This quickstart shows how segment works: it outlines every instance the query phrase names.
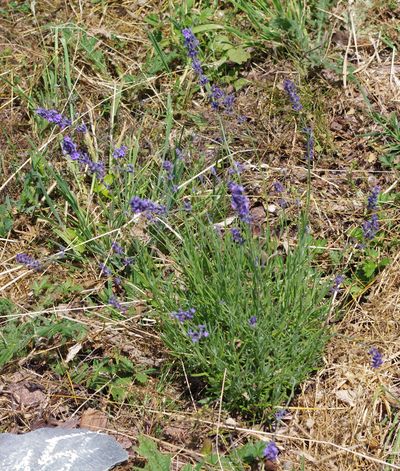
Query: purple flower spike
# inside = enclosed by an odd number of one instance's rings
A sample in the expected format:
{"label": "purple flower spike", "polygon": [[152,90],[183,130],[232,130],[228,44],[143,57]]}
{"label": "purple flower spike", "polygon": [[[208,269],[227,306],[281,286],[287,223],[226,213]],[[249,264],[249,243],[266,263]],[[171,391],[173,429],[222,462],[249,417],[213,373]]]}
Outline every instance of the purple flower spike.
{"label": "purple flower spike", "polygon": [[303,108],[301,104],[299,94],[298,96],[297,90],[295,84],[290,80],[285,78],[284,83],[284,89],[285,91],[288,95],[290,102],[292,103],[292,107],[294,111],[299,111]]}
{"label": "purple flower spike", "polygon": [[128,147],[124,145],[122,146],[114,149],[113,154],[112,154],[115,159],[120,159],[125,157],[127,153],[128,149]]}
{"label": "purple flower spike", "polygon": [[121,278],[118,276],[116,277],[114,277],[113,281],[116,286],[121,286],[122,282]]}
{"label": "purple flower spike", "polygon": [[236,174],[238,175],[242,173],[245,169],[244,165],[239,162],[235,161],[234,160],[233,165],[228,171],[229,174],[232,175]]}
{"label": "purple flower spike", "polygon": [[343,282],[345,278],[345,276],[341,275],[337,275],[334,280],[331,288],[330,291],[332,294],[337,293],[340,291],[340,286]]}
{"label": "purple flower spike", "polygon": [[228,187],[231,193],[231,204],[232,208],[238,215],[241,220],[246,223],[249,223],[251,219],[250,214],[250,204],[248,198],[245,196],[243,187],[233,182],[229,182]]}
{"label": "purple flower spike", "polygon": [[276,461],[277,457],[278,457],[279,451],[274,441],[270,441],[266,446],[263,452],[263,456],[268,460],[272,461]]}
{"label": "purple flower spike", "polygon": [[365,239],[372,240],[376,235],[379,230],[379,221],[378,216],[377,214],[373,214],[370,220],[365,221],[362,226],[363,235]]}
{"label": "purple flower spike", "polygon": [[192,206],[189,200],[184,200],[183,203],[183,209],[187,212],[191,212],[192,210]]}
{"label": "purple flower spike", "polygon": [[257,318],[254,314],[253,316],[251,316],[249,320],[249,324],[251,327],[255,327],[257,323]]}
{"label": "purple flower spike", "polygon": [[36,109],[36,114],[37,114],[41,117],[49,122],[57,125],[62,129],[63,129],[71,125],[71,120],[65,117],[60,113],[56,110],[52,109],[37,108],[39,109]]}
{"label": "purple flower spike", "polygon": [[276,193],[280,193],[284,192],[285,188],[284,187],[279,181],[275,181],[273,184],[273,188]]}
{"label": "purple flower spike", "polygon": [[288,202],[284,199],[283,198],[279,198],[277,201],[278,205],[283,209],[284,209],[288,206]]}
{"label": "purple flower spike", "polygon": [[131,266],[134,262],[134,258],[130,257],[125,257],[122,262],[125,267]]}
{"label": "purple flower spike", "polygon": [[124,313],[126,312],[126,308],[122,305],[114,295],[111,295],[108,301],[109,304],[119,311],[123,313]]}
{"label": "purple flower spike", "polygon": [[209,332],[206,330],[206,326],[204,325],[199,325],[197,329],[198,330],[189,329],[188,331],[188,335],[191,339],[193,343],[197,343],[201,338],[206,338],[209,336]]}
{"label": "purple flower spike", "polygon": [[237,228],[233,228],[230,230],[232,237],[232,239],[236,244],[241,245],[245,242],[245,240],[242,236],[239,229]]}
{"label": "purple flower spike", "polygon": [[171,313],[171,317],[177,320],[181,323],[184,323],[185,321],[193,319],[194,315],[196,311],[195,308],[189,308],[189,309],[185,311],[181,309],[177,310],[179,311],[173,312]]}
{"label": "purple flower spike", "polygon": [[80,156],[80,154],[75,143],[74,142],[71,137],[67,136],[66,135],[63,139],[62,144],[62,148],[64,153],[68,155],[69,155],[72,160],[79,160]]}
{"label": "purple flower spike", "polygon": [[76,127],[76,132],[81,133],[83,134],[87,132],[87,127],[85,123],[82,123]]}
{"label": "purple flower spike", "polygon": [[184,161],[185,159],[184,153],[183,153],[182,149],[181,149],[177,147],[175,149],[175,153],[178,160]]}
{"label": "purple flower spike", "polygon": [[168,179],[171,180],[173,179],[174,166],[172,162],[168,160],[165,160],[162,165],[163,168],[166,172],[168,176]]}
{"label": "purple flower spike", "polygon": [[70,136],[65,136],[62,143],[63,152],[68,155],[73,160],[78,162],[82,168],[85,168],[89,174],[93,174],[97,176],[98,179],[102,181],[106,174],[106,170],[105,165],[102,161],[96,162],[92,161],[87,153],[79,151],[76,145]]}
{"label": "purple flower spike", "polygon": [[35,271],[40,271],[42,268],[41,264],[39,261],[28,255],[23,253],[20,253],[16,255],[16,262],[24,265],[29,268],[34,270]]}
{"label": "purple flower spike", "polygon": [[378,199],[381,188],[380,186],[375,186],[372,190],[370,196],[369,194],[367,208],[369,210],[375,210],[377,207]]}
{"label": "purple flower spike", "polygon": [[201,63],[198,57],[198,50],[199,42],[195,36],[190,28],[182,29],[182,34],[184,38],[184,42],[187,52],[188,57],[191,59],[193,71],[194,71],[198,78],[199,84],[204,87],[209,81],[205,75],[203,71]]}
{"label": "purple flower spike", "polygon": [[124,253],[123,249],[117,242],[113,241],[111,247],[114,253],[115,253],[119,255],[123,255]]}
{"label": "purple flower spike", "polygon": [[134,165],[130,163],[126,165],[125,171],[128,173],[129,173],[133,174],[134,172]]}
{"label": "purple flower spike", "polygon": [[382,355],[377,348],[373,347],[367,352],[372,356],[371,360],[371,364],[372,368],[376,369],[383,365],[383,360]]}
{"label": "purple flower spike", "polygon": [[151,217],[155,215],[160,215],[165,214],[166,210],[165,206],[160,205],[155,203],[148,199],[143,199],[137,196],[136,196],[131,199],[130,204],[132,211],[137,214],[142,213],[146,213],[147,216]]}
{"label": "purple flower spike", "polygon": [[100,263],[99,265],[100,271],[101,269],[100,275],[103,276],[109,276],[111,275],[111,271],[104,263]]}
{"label": "purple flower spike", "polygon": [[232,114],[235,98],[233,94],[227,94],[219,87],[214,84],[211,88],[211,92],[209,95],[211,106],[215,111],[222,110],[229,114]]}

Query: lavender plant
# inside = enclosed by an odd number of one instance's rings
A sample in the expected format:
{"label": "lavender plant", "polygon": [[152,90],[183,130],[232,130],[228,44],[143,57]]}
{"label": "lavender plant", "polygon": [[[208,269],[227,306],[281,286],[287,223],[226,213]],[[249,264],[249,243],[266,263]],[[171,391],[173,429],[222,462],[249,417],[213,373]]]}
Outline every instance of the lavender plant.
{"label": "lavender plant", "polygon": [[[222,386],[224,390],[224,406],[233,412],[262,417],[272,415],[275,406],[284,404],[293,394],[298,384],[317,367],[328,335],[323,323],[329,309],[328,293],[329,287],[322,284],[319,276],[311,266],[310,256],[306,248],[309,241],[304,229],[299,236],[299,245],[286,255],[277,253],[277,243],[267,230],[263,244],[252,239],[248,222],[242,222],[240,230],[246,237],[238,243],[228,231],[220,233],[200,218],[192,217],[179,229],[180,242],[163,231],[156,236],[162,240],[179,274],[179,284],[174,281],[175,275],[156,274],[157,270],[150,256],[145,264],[148,287],[153,291],[153,307],[163,315],[162,336],[172,355],[184,363],[190,376],[203,382],[210,402],[219,398]],[[234,208],[240,218],[242,205],[236,203]],[[239,192],[241,199],[245,197],[242,187]],[[181,305],[191,306],[182,310]]]}

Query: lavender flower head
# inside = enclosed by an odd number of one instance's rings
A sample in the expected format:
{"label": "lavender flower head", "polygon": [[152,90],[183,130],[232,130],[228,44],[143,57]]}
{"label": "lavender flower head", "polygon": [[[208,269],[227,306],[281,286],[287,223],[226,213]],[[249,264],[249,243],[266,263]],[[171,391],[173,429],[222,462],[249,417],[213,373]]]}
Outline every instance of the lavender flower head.
{"label": "lavender flower head", "polygon": [[185,199],[183,202],[183,209],[187,212],[188,212],[192,211],[192,206],[189,200]]}
{"label": "lavender flower head", "polygon": [[233,182],[229,182],[228,187],[231,193],[231,204],[232,208],[238,215],[241,220],[246,223],[249,223],[251,219],[250,214],[250,204],[248,199],[244,193],[244,188],[241,186]]}
{"label": "lavender flower head", "polygon": [[123,255],[124,254],[124,250],[123,249],[117,242],[113,241],[111,245],[113,252],[119,255]]}
{"label": "lavender flower head", "polygon": [[135,261],[133,257],[125,257],[122,262],[125,267],[131,266],[134,262]]}
{"label": "lavender flower head", "polygon": [[375,186],[372,190],[370,195],[368,196],[367,205],[367,209],[370,210],[374,210],[377,208],[378,198],[381,188],[380,186]]}
{"label": "lavender flower head", "polygon": [[175,149],[175,153],[178,160],[184,161],[185,159],[185,157],[183,152],[181,148],[177,147]]}
{"label": "lavender flower head", "polygon": [[131,163],[130,163],[126,165],[125,169],[126,173],[128,173],[133,174],[134,172],[134,165]]}
{"label": "lavender flower head", "polygon": [[126,308],[122,305],[114,295],[111,295],[108,301],[109,304],[119,311],[123,313],[124,313],[126,312]]}
{"label": "lavender flower head", "polygon": [[63,129],[71,125],[71,120],[65,117],[60,113],[56,110],[52,109],[37,108],[35,112],[38,115],[49,122],[57,125],[62,129]]}
{"label": "lavender flower head", "polygon": [[225,96],[223,100],[223,106],[226,112],[230,114],[233,113],[233,106],[235,101],[235,97],[232,93],[230,94],[225,94]]}
{"label": "lavender flower head", "polygon": [[83,134],[87,132],[87,127],[85,123],[81,123],[81,124],[77,126],[75,130],[77,131],[75,132],[81,133]]}
{"label": "lavender flower head", "polygon": [[193,343],[197,343],[202,338],[206,338],[209,336],[209,332],[206,330],[206,326],[204,325],[198,325],[197,330],[189,329],[188,331],[188,335],[191,339]]}
{"label": "lavender flower head", "polygon": [[154,215],[160,215],[165,214],[166,210],[165,206],[160,205],[155,203],[148,199],[143,199],[137,196],[136,196],[131,199],[130,204],[133,213],[137,214],[144,213],[149,217],[154,217]]}
{"label": "lavender flower head", "polygon": [[113,281],[116,286],[120,286],[122,285],[122,281],[120,277],[118,276],[117,276],[113,278]]}
{"label": "lavender flower head", "polygon": [[168,176],[168,179],[171,180],[173,179],[174,166],[172,162],[168,160],[164,160],[162,167],[166,172]]}
{"label": "lavender flower head", "polygon": [[100,271],[100,275],[103,276],[109,276],[111,275],[111,271],[104,263],[100,263],[99,265]]}
{"label": "lavender flower head", "polygon": [[253,316],[251,316],[248,322],[251,327],[255,327],[257,322],[257,318],[254,314]]}
{"label": "lavender flower head", "polygon": [[192,60],[192,67],[199,80],[199,84],[204,87],[208,83],[208,79],[205,75],[203,71],[201,63],[198,57],[198,50],[199,42],[195,36],[190,28],[186,28],[181,31],[184,38],[184,44],[186,48],[188,57]]}
{"label": "lavender flower head", "polygon": [[244,170],[245,169],[244,165],[239,162],[235,161],[234,161],[232,166],[228,171],[229,174],[232,175],[237,174],[237,175],[241,174]]}
{"label": "lavender flower head", "polygon": [[277,457],[278,457],[279,451],[274,441],[270,441],[266,446],[263,452],[263,456],[268,460],[272,461],[276,461]]}
{"label": "lavender flower head", "polygon": [[104,162],[98,161],[96,162],[90,159],[89,155],[85,152],[82,152],[79,159],[78,160],[80,164],[82,167],[86,167],[89,174],[96,175],[97,178],[102,182],[106,174],[106,170]]}
{"label": "lavender flower head", "polygon": [[124,158],[126,156],[128,149],[128,147],[124,145],[118,148],[115,148],[112,155],[113,155],[113,158],[118,159]]}
{"label": "lavender flower head", "polygon": [[219,87],[214,84],[211,88],[211,93],[209,94],[209,98],[211,103],[211,107],[216,111],[223,110],[229,114],[233,113],[233,107],[235,99],[234,94],[227,94]]}
{"label": "lavender flower head", "polygon": [[297,90],[295,84],[290,80],[285,78],[284,83],[284,89],[285,91],[288,95],[290,102],[291,100],[293,110],[295,111],[299,111],[303,108],[301,104],[299,94],[298,96]]}
{"label": "lavender flower head", "polygon": [[196,311],[195,308],[189,308],[187,311],[180,309],[177,311],[171,313],[171,317],[174,319],[178,320],[180,323],[184,323],[185,321],[193,319],[194,315]]}
{"label": "lavender flower head", "polygon": [[371,365],[374,369],[378,368],[383,365],[383,360],[382,355],[377,348],[373,347],[367,353],[371,355]]}
{"label": "lavender flower head", "polygon": [[340,291],[340,286],[343,282],[345,278],[345,276],[341,275],[337,275],[334,279],[332,286],[330,290],[330,291],[332,294],[337,293]]}
{"label": "lavender flower head", "polygon": [[77,146],[74,142],[70,136],[66,136],[63,138],[62,145],[62,149],[64,153],[65,154],[69,155],[72,160],[79,160],[81,156],[80,152],[78,150]]}
{"label": "lavender flower head", "polygon": [[273,188],[276,193],[280,193],[284,192],[284,187],[279,181],[275,181],[273,184]]}
{"label": "lavender flower head", "polygon": [[237,228],[233,228],[230,230],[232,237],[232,239],[236,244],[241,245],[245,242],[245,240],[242,236],[239,229]]}
{"label": "lavender flower head", "polygon": [[95,175],[101,181],[104,179],[106,172],[105,164],[100,161],[96,162],[92,161],[87,153],[79,151],[76,144],[70,136],[65,136],[62,143],[62,147],[64,154],[67,154],[73,160],[78,162],[82,168],[86,168],[89,174]]}
{"label": "lavender flower head", "polygon": [[40,262],[32,257],[28,255],[23,253],[20,253],[16,255],[16,259],[17,263],[23,264],[27,267],[36,271],[40,271],[42,267]]}
{"label": "lavender flower head", "polygon": [[377,214],[373,214],[370,220],[365,221],[362,226],[363,235],[365,239],[372,240],[375,236],[379,230],[379,221],[378,216]]}

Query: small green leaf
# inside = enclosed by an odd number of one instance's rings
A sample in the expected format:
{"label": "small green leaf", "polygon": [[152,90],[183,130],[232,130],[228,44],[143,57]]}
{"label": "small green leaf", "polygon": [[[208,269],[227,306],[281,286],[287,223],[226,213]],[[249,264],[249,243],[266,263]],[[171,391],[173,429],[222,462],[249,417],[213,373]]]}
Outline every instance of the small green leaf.
{"label": "small green leaf", "polygon": [[148,381],[148,377],[145,373],[141,372],[137,372],[134,377],[137,382],[141,384],[146,384]]}
{"label": "small green leaf", "polygon": [[139,436],[139,445],[136,449],[137,453],[139,454],[148,461],[143,470],[152,471],[170,471],[171,465],[171,456],[166,454],[161,453],[158,449],[154,441],[150,439],[143,436]]}
{"label": "small green leaf", "polygon": [[250,81],[244,78],[240,78],[236,80],[233,85],[234,85],[235,90],[238,91],[240,90],[250,83]]}
{"label": "small green leaf", "polygon": [[228,37],[223,35],[217,35],[214,41],[214,47],[216,51],[226,51],[233,48],[234,47]]}
{"label": "small green leaf", "polygon": [[228,49],[227,55],[228,53],[228,58],[235,63],[240,64],[244,63],[245,62],[250,59],[250,54],[244,49],[240,47],[236,48],[233,48],[229,50]]}
{"label": "small green leaf", "polygon": [[224,27],[220,25],[216,24],[205,24],[203,25],[199,25],[192,28],[192,30],[194,34],[211,31],[216,30],[224,29]]}
{"label": "small green leaf", "polygon": [[372,277],[374,273],[377,268],[377,265],[375,261],[371,260],[366,260],[368,261],[365,261],[362,267],[364,274],[368,279]]}
{"label": "small green leaf", "polygon": [[107,174],[104,178],[103,180],[105,184],[110,185],[113,183],[114,178],[112,174]]}

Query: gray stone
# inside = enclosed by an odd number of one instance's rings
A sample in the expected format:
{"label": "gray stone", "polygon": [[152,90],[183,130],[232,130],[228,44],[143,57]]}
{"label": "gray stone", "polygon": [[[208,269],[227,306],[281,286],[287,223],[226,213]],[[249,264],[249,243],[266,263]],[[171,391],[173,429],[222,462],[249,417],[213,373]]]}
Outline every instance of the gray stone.
{"label": "gray stone", "polygon": [[128,459],[128,454],[117,442],[114,438],[105,434],[94,432],[84,429],[43,428],[28,433],[19,435],[6,433],[0,435],[0,471],[108,471],[118,464],[122,463]]}

